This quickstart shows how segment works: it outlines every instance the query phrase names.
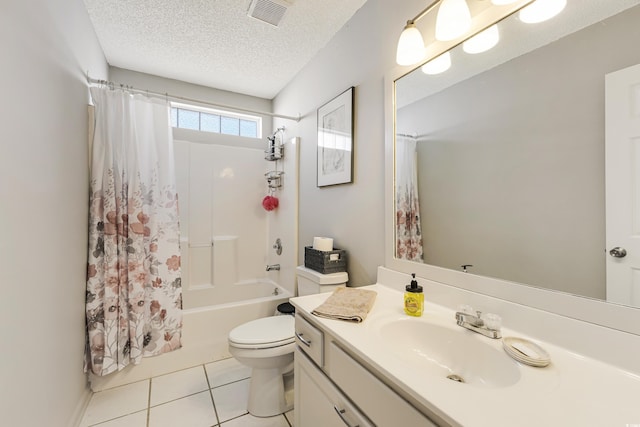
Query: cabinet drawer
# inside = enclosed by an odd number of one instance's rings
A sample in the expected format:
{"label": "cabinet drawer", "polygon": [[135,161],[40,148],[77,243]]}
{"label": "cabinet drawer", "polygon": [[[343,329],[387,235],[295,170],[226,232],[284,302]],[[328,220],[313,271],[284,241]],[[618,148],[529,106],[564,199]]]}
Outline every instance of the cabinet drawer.
{"label": "cabinet drawer", "polygon": [[295,352],[295,410],[294,417],[296,426],[311,427],[374,427],[359,411],[310,360],[298,347]]}
{"label": "cabinet drawer", "polygon": [[367,416],[372,422],[379,427],[413,426],[430,427],[437,427],[435,424],[380,380],[333,342],[329,343],[329,356],[331,361],[330,372],[330,377],[335,383]]}
{"label": "cabinet drawer", "polygon": [[300,315],[296,315],[295,322],[295,335],[297,344],[319,367],[323,367],[324,362],[323,357],[324,350],[323,343],[323,335],[322,331],[315,327]]}

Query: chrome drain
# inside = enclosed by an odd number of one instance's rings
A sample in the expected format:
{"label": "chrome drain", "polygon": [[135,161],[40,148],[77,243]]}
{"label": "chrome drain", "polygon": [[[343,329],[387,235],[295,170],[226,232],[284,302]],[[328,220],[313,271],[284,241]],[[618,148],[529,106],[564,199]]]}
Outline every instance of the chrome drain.
{"label": "chrome drain", "polygon": [[453,381],[459,382],[461,383],[465,383],[464,378],[456,374],[451,374],[447,376],[447,378]]}

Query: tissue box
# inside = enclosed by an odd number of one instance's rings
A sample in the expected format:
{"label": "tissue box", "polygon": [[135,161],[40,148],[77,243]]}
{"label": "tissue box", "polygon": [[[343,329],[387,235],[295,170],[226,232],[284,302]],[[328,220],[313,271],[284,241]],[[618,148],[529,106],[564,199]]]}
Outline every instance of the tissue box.
{"label": "tissue box", "polygon": [[304,263],[305,267],[309,268],[323,274],[328,274],[346,271],[346,250],[335,249],[331,251],[320,251],[315,249],[311,246],[305,246],[305,252]]}

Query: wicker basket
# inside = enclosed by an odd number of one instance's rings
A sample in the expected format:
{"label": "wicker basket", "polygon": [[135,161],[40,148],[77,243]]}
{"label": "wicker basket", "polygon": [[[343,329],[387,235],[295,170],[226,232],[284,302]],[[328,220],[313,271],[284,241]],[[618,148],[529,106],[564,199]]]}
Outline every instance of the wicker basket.
{"label": "wicker basket", "polygon": [[[305,267],[312,269],[323,274],[328,274],[346,271],[346,250],[335,249],[331,251],[320,251],[315,249],[311,246],[305,246],[305,252],[304,263]],[[330,256],[337,253],[337,259],[332,260]]]}

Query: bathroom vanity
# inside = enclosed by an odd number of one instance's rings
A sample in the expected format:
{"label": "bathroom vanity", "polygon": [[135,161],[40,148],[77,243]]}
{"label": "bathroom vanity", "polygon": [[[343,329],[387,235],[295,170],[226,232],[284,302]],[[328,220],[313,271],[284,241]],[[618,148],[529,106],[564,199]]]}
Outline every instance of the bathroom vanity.
{"label": "bathroom vanity", "polygon": [[[323,426],[466,426],[533,426],[550,425],[583,426],[626,426],[640,424],[640,375],[575,351],[571,344],[575,337],[567,336],[567,347],[560,346],[537,336],[533,337],[509,328],[515,312],[530,321],[534,319],[556,333],[575,334],[583,326],[547,313],[528,313],[529,309],[508,307],[509,302],[482,301],[487,307],[504,309],[502,336],[528,339],[536,343],[549,354],[552,363],[545,367],[533,367],[517,362],[502,349],[502,339],[492,339],[457,326],[454,309],[431,302],[430,294],[440,301],[469,297],[458,304],[481,301],[440,284],[421,279],[419,283],[425,287],[425,314],[419,318],[408,317],[403,311],[401,288],[393,284],[381,283],[381,279],[395,277],[392,282],[408,281],[410,276],[380,268],[377,284],[365,287],[377,293],[376,303],[367,318],[360,324],[316,317],[310,313],[327,298],[327,293],[291,299],[296,308],[295,401],[295,424],[306,427]],[[606,331],[591,331],[590,340],[603,339],[599,346],[616,345]],[[632,351],[635,346],[625,348]]]}
{"label": "bathroom vanity", "polygon": [[[356,352],[348,349],[342,339],[325,326],[314,321],[315,317],[306,312],[296,315],[296,340],[298,344],[295,354],[295,425],[324,427],[331,426],[341,427],[345,425],[353,427],[405,425],[436,426],[427,416],[401,396],[402,390],[390,387],[359,359]],[[303,307],[309,301],[299,301]]]}

